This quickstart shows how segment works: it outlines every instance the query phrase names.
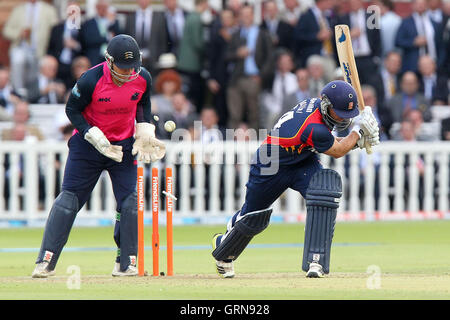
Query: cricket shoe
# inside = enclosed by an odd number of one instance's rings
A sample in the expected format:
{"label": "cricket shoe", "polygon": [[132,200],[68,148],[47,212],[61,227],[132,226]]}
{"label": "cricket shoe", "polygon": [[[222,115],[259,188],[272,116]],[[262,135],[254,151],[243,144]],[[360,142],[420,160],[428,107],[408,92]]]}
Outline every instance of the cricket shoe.
{"label": "cricket shoe", "polygon": [[[224,278],[233,278],[235,275],[233,261],[229,262],[215,260],[216,270],[219,275],[220,276]],[[214,251],[220,243],[223,234],[218,233],[213,236],[213,238],[212,245]]]}
{"label": "cricket shoe", "polygon": [[46,261],[42,261],[44,262],[37,263],[35,268],[33,272],[32,273],[32,278],[48,278],[49,276],[53,276],[55,275],[55,271],[53,270],[49,270],[48,267],[49,263]]}
{"label": "cricket shoe", "polygon": [[126,277],[137,276],[138,274],[138,269],[133,265],[129,265],[127,269],[125,271],[121,271],[120,268],[120,263],[115,263],[112,273],[112,276],[115,277]]}
{"label": "cricket shoe", "polygon": [[311,263],[310,264],[309,269],[306,275],[307,278],[320,278],[324,277],[324,274],[322,266],[320,264],[313,262]]}

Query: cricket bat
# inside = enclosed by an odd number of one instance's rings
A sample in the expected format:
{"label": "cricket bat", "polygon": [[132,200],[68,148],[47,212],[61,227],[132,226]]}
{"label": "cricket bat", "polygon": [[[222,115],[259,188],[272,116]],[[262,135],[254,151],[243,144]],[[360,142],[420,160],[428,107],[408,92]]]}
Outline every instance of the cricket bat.
{"label": "cricket bat", "polygon": [[[348,25],[341,24],[335,26],[335,38],[338,57],[339,58],[340,66],[344,76],[344,80],[352,86],[355,90],[357,95],[358,103],[358,108],[360,111],[364,110],[365,105],[363,97],[357,69],[355,61],[350,32]],[[365,147],[368,155],[372,153],[372,149],[370,144],[366,143]]]}

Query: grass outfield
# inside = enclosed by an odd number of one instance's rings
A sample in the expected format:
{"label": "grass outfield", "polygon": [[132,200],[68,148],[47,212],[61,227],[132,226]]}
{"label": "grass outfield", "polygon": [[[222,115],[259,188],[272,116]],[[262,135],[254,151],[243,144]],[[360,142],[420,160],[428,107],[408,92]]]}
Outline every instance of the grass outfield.
{"label": "grass outfield", "polygon": [[[300,299],[450,299],[450,221],[417,222],[337,223],[331,259],[331,273],[324,279],[306,279],[301,267],[303,233],[304,225],[284,224],[274,224],[254,239],[235,264],[236,277],[232,279],[221,279],[216,274],[209,246],[213,233],[224,231],[224,226],[179,226],[174,228],[174,251],[175,277],[114,278],[110,276],[115,256],[114,244],[112,236],[113,228],[74,228],[56,269],[56,276],[48,279],[31,279],[31,274],[44,229],[0,229],[0,299],[192,299],[196,300],[223,299],[273,299],[277,300]],[[80,289],[69,289],[67,284],[72,278],[68,271],[72,265],[79,266],[81,273]],[[152,273],[151,228],[146,228],[146,270]],[[161,227],[160,271],[165,271],[165,228]],[[380,270],[380,278],[370,270]]]}

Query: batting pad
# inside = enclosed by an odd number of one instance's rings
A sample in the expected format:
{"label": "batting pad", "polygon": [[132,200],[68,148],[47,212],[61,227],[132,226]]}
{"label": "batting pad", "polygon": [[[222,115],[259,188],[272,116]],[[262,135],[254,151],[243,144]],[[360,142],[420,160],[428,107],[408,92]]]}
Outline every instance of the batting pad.
{"label": "batting pad", "polygon": [[36,262],[38,263],[43,261],[46,256],[50,257],[48,269],[52,271],[55,267],[61,252],[68,239],[72,227],[77,213],[79,210],[79,206],[78,199],[75,193],[63,190],[55,200],[47,220],[42,243],[38,257]]}
{"label": "batting pad", "polygon": [[337,210],[342,193],[342,183],[340,175],[336,171],[329,169],[323,169],[314,174],[310,182],[306,195],[306,204],[307,212],[302,269],[308,272],[310,263],[314,262],[318,263],[322,266],[324,273],[328,274],[329,270],[331,246],[335,226]]}
{"label": "batting pad", "polygon": [[120,216],[120,231],[119,229],[120,237],[120,267],[121,271],[125,271],[128,267],[130,263],[130,256],[137,256],[137,211],[137,193],[133,192],[123,202],[121,211]]}
{"label": "batting pad", "polygon": [[238,216],[237,220],[233,227],[223,236],[222,241],[218,247],[214,250],[212,254],[215,259],[219,261],[230,260],[236,260],[238,257],[246,247],[253,237],[263,231],[269,225],[272,208],[247,213],[243,216]]}

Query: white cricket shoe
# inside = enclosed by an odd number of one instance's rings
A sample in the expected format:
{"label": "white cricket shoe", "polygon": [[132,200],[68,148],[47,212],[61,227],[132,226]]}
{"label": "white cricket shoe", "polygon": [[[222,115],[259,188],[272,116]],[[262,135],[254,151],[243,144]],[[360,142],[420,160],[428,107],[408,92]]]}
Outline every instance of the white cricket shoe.
{"label": "white cricket shoe", "polygon": [[[229,262],[215,260],[216,268],[216,270],[219,275],[224,278],[233,278],[235,275],[233,261]],[[212,245],[214,251],[218,245],[223,234],[218,233],[213,236],[213,238]]]}
{"label": "white cricket shoe", "polygon": [[48,270],[48,265],[50,264],[46,261],[44,261],[37,264],[32,274],[32,278],[48,278],[49,276],[53,276],[55,275],[55,271],[53,270]]}
{"label": "white cricket shoe", "polygon": [[311,263],[310,264],[309,269],[306,275],[307,278],[320,278],[324,277],[324,274],[322,266],[320,264],[313,262]]}
{"label": "white cricket shoe", "polygon": [[138,269],[135,267],[137,266],[129,265],[128,268],[124,271],[120,271],[120,263],[115,263],[112,273],[112,276],[115,277],[122,277],[127,276],[129,277],[138,275]]}
{"label": "white cricket shoe", "polygon": [[232,262],[216,261],[216,268],[217,272],[221,277],[226,278],[233,278],[235,275],[233,263],[233,260]]}

